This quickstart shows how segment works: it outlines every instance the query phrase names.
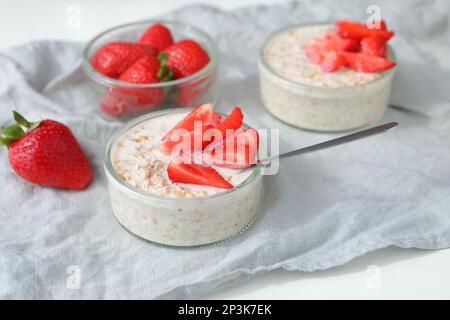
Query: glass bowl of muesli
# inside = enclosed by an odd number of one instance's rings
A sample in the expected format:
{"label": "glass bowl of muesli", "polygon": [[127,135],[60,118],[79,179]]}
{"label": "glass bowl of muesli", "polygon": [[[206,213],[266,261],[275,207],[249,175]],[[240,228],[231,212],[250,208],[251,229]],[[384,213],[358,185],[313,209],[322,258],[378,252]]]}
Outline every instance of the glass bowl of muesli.
{"label": "glass bowl of muesli", "polygon": [[245,170],[236,170],[224,168],[215,168],[216,174],[220,174],[229,188],[223,189],[212,186],[181,183],[174,183],[168,175],[168,167],[172,161],[170,155],[161,153],[159,146],[161,137],[184,118],[192,110],[179,108],[150,113],[134,119],[116,132],[111,138],[106,149],[104,166],[108,181],[112,210],[119,223],[135,235],[155,243],[183,247],[197,246],[215,243],[231,238],[245,230],[252,224],[260,209],[264,195],[262,167]]}
{"label": "glass bowl of muesli", "polygon": [[[394,61],[389,69],[378,72],[361,72],[353,68],[343,67],[333,72],[324,72],[320,65],[313,63],[308,55],[306,48],[310,43],[322,38],[335,37],[335,25],[328,23],[319,23],[296,26],[290,26],[276,32],[270,36],[261,49],[259,57],[260,83],[260,91],[263,103],[268,111],[277,118],[291,125],[304,129],[319,131],[344,131],[364,126],[381,118],[387,107],[389,100],[396,67]],[[387,54],[391,62],[396,60],[392,48],[387,46]],[[352,57],[360,54],[351,52],[347,54]]]}

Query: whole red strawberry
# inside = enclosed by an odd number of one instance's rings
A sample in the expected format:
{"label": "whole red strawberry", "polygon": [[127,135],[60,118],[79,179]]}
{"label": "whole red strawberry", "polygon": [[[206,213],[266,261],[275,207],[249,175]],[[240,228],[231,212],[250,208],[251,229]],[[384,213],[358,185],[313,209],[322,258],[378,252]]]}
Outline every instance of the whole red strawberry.
{"label": "whole red strawberry", "polygon": [[150,45],[150,46],[155,48],[161,51],[166,48],[173,44],[173,38],[171,33],[169,29],[165,26],[159,23],[156,23],[149,27],[142,35],[138,42],[140,44]]}
{"label": "whole red strawberry", "polygon": [[161,81],[168,81],[171,77],[171,71],[166,67],[162,67],[157,57],[151,56],[145,56],[137,60],[135,63],[134,63],[120,75],[119,80],[125,82],[142,84],[147,83],[157,83]]}
{"label": "whole red strawberry", "polygon": [[186,77],[195,73],[204,67],[209,63],[210,59],[208,53],[196,42],[194,40],[186,39],[187,40],[182,40],[163,50],[163,52],[170,54],[167,60],[167,66],[173,70],[173,75],[175,79]]}
{"label": "whole red strawberry", "polygon": [[[8,126],[0,132],[0,144],[6,145],[9,149],[9,160],[12,167],[19,176],[28,181],[40,185],[78,190],[86,188],[91,182],[93,177],[93,173],[88,161],[76,139],[68,127],[58,122],[51,120],[45,120],[34,123],[29,122],[16,112],[14,112],[14,117],[17,123]],[[24,131],[23,127],[28,130]]]}
{"label": "whole red strawberry", "polygon": [[129,67],[140,58],[146,55],[150,55],[157,56],[158,50],[147,45],[143,45],[125,42],[112,42],[103,46],[97,50],[91,59],[91,63],[96,71],[106,76],[113,78],[117,78]]}
{"label": "whole red strawberry", "polygon": [[[141,111],[147,108],[152,108],[161,104],[165,96],[163,88],[154,88],[122,87],[117,86],[111,88],[106,96],[101,102],[101,108],[105,113],[116,116],[128,115],[134,112]],[[170,80],[172,77],[172,71],[165,66],[161,66],[160,61],[154,56],[148,55],[139,59],[121,74],[119,78],[120,81],[139,84],[148,84],[157,83]],[[164,54],[159,58],[164,59]]]}

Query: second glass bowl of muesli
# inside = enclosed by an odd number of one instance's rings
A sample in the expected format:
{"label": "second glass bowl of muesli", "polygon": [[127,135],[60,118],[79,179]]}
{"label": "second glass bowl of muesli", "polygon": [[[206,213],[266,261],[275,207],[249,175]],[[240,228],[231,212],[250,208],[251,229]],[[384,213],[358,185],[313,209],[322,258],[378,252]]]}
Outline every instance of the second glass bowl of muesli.
{"label": "second glass bowl of muesli", "polygon": [[[269,38],[262,48],[259,56],[260,88],[262,100],[268,111],[276,117],[287,123],[303,129],[319,131],[344,131],[360,127],[375,121],[382,116],[387,107],[395,71],[395,56],[391,48],[386,49],[389,58],[374,57],[375,62],[382,62],[384,70],[377,72],[363,72],[360,67],[366,65],[358,61],[354,62],[354,68],[343,66],[332,72],[323,70],[329,67],[322,56],[322,66],[311,61],[311,54],[307,49],[312,43],[321,49],[328,50],[330,46],[342,45],[347,46],[354,43],[341,39],[337,33],[335,25],[327,23],[296,26],[291,26],[276,32]],[[364,57],[362,53],[352,52],[344,52],[350,59]],[[368,67],[375,65],[369,61]]]}

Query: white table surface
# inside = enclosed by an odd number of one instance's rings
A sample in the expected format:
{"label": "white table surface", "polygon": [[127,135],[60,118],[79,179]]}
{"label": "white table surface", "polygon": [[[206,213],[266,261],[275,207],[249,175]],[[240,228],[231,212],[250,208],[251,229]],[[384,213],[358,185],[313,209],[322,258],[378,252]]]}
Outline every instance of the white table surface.
{"label": "white table surface", "polygon": [[[450,299],[450,249],[438,251],[429,251],[410,249],[389,248],[368,254],[345,265],[329,270],[309,273],[278,270],[243,282],[233,287],[221,290],[203,298],[208,299],[342,299]],[[3,31],[0,40],[0,49],[33,40],[40,39],[86,40],[102,30],[121,23],[147,18],[181,6],[191,4],[189,0],[137,0],[133,1],[107,0],[47,0],[43,1],[21,0],[10,1],[0,0],[0,26]],[[199,2],[218,6],[225,9],[229,9],[261,3],[275,3],[281,1],[271,0],[205,0]],[[74,17],[81,19],[74,21]]]}

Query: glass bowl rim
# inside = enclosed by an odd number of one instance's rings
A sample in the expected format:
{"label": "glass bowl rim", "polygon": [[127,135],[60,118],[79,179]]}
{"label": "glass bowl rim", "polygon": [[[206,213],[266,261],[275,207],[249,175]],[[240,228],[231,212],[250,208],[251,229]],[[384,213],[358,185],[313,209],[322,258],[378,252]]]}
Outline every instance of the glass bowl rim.
{"label": "glass bowl rim", "polygon": [[[133,127],[145,121],[165,115],[170,114],[189,111],[193,110],[193,108],[172,108],[165,110],[151,112],[136,118],[128,122],[114,132],[108,140],[104,154],[104,168],[107,174],[111,176],[120,186],[126,189],[139,198],[144,198],[144,200],[149,200],[175,202],[186,203],[184,202],[206,201],[226,196],[235,192],[250,184],[259,177],[262,177],[262,169],[260,166],[256,167],[250,175],[242,182],[231,189],[210,196],[191,198],[178,198],[162,196],[145,191],[133,186],[118,176],[112,164],[111,155],[112,149],[119,138]],[[243,127],[249,127],[244,122]]]}
{"label": "glass bowl rim", "polygon": [[[367,82],[352,86],[344,87],[327,87],[315,85],[299,82],[295,82],[284,77],[275,72],[266,62],[264,58],[264,52],[269,42],[273,39],[278,35],[291,29],[312,26],[332,26],[335,24],[326,20],[321,22],[310,22],[298,24],[288,25],[284,27],[273,32],[264,42],[259,51],[258,61],[260,66],[262,67],[273,76],[274,76],[279,80],[291,86],[304,87],[316,90],[333,91],[345,91],[351,90],[378,83],[390,75],[394,73],[398,66],[398,65],[390,69],[383,72],[381,77]],[[394,51],[392,47],[388,44],[388,50],[390,58],[395,62],[397,62],[396,56]]]}
{"label": "glass bowl rim", "polygon": [[[108,29],[100,33],[91,39],[85,46],[82,52],[82,68],[89,78],[101,84],[108,86],[114,86],[138,88],[162,88],[170,86],[185,84],[202,76],[210,71],[215,69],[218,63],[220,53],[217,43],[209,34],[198,28],[189,24],[167,20],[155,19],[147,19],[118,25]],[[141,25],[149,25],[153,23],[160,23],[169,25],[176,25],[179,27],[189,29],[199,34],[206,39],[212,50],[208,52],[210,56],[210,60],[208,64],[198,71],[190,76],[175,80],[150,84],[138,84],[121,81],[105,76],[94,69],[90,62],[89,52],[96,42],[112,32],[125,28]]]}

